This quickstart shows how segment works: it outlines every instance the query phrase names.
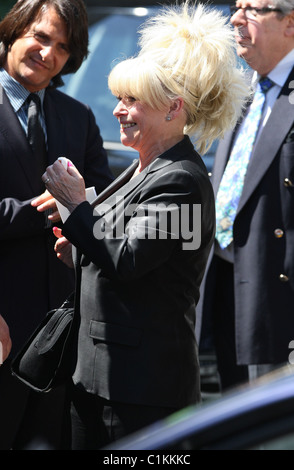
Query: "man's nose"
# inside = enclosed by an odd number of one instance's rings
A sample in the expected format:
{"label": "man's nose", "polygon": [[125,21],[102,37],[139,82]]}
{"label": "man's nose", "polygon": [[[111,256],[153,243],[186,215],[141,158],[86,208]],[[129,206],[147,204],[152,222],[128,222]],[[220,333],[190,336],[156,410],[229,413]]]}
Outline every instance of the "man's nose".
{"label": "man's nose", "polygon": [[245,9],[244,9],[240,7],[232,16],[230,20],[232,24],[233,25],[235,26],[239,24],[243,24],[247,23],[247,18],[245,13]]}
{"label": "man's nose", "polygon": [[53,46],[49,45],[45,47],[44,47],[40,50],[40,54],[42,58],[42,62],[43,61],[54,54]]}

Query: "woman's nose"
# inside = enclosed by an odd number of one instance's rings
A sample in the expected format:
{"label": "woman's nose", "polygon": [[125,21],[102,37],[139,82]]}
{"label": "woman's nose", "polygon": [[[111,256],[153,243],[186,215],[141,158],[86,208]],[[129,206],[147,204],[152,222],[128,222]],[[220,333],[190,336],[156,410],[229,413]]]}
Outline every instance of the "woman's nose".
{"label": "woman's nose", "polygon": [[113,111],[113,115],[117,117],[118,116],[121,114],[125,114],[126,113],[126,109],[125,109],[121,100],[120,100],[117,104]]}

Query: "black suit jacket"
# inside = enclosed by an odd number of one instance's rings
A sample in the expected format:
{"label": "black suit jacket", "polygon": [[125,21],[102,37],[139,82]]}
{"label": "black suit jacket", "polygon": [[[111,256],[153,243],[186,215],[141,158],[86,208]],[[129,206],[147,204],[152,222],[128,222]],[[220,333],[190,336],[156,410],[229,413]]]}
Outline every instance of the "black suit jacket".
{"label": "black suit jacket", "polygon": [[[290,95],[293,89],[289,84],[294,78],[293,68],[273,108],[270,117],[254,149],[245,178],[244,186],[233,228],[234,240],[234,274],[237,360],[239,364],[283,363],[288,361],[290,341],[294,339],[294,317],[293,313],[294,295],[294,143],[293,139],[294,117],[294,106]],[[215,281],[211,253],[203,283],[199,305],[198,340],[201,333],[201,317],[214,315],[211,311],[215,289]],[[216,195],[231,149],[233,136],[232,132],[227,134],[219,146],[216,155],[212,182]]]}
{"label": "black suit jacket", "polygon": [[[64,233],[83,254],[78,269],[82,278],[80,294],[80,311],[81,319],[78,342],[78,356],[73,378],[75,383],[87,391],[105,398],[121,402],[174,407],[181,407],[199,400],[200,392],[198,354],[194,331],[195,323],[195,309],[199,296],[199,287],[214,234],[214,201],[212,189],[205,166],[186,136],[183,141],[159,157],[137,176],[129,181],[97,207],[100,217],[86,202],[77,207],[65,223]],[[188,240],[187,222],[198,237],[195,244],[183,248],[183,242]],[[169,221],[167,213],[172,206],[176,223]],[[201,213],[193,212],[197,207],[201,206]],[[183,227],[178,232],[180,219]]]}
{"label": "black suit jacket", "polygon": [[[0,277],[0,311],[8,323],[12,337],[13,349],[10,358],[17,351],[39,323],[48,310],[59,306],[74,286],[73,282],[74,278],[73,272],[57,259],[53,248],[55,240],[51,229],[45,229],[45,217],[29,204],[40,193],[40,182],[34,177],[34,164],[33,155],[24,132],[3,89],[0,87],[2,101],[0,107]],[[102,140],[93,115],[89,108],[58,91],[47,89],[45,96],[44,107],[48,140],[48,165],[53,163],[60,155],[70,158],[85,178],[87,186],[95,186],[98,193],[112,181],[112,176],[108,167],[107,157],[102,145]]]}

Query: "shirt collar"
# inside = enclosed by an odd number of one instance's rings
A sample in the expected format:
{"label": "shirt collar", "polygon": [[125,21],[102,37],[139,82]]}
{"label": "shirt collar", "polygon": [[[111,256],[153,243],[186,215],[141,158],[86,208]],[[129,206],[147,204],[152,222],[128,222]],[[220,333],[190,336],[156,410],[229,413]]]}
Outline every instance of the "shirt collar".
{"label": "shirt collar", "polygon": [[[281,88],[282,88],[291,71],[293,67],[294,59],[294,49],[292,49],[276,66],[267,76],[277,85]],[[260,77],[257,73],[258,72],[254,72],[252,80],[253,83],[257,82]]]}
{"label": "shirt collar", "polygon": [[[3,87],[12,106],[15,112],[18,112],[23,105],[30,93],[26,88],[25,88],[17,81],[7,73],[5,69],[0,68],[0,82]],[[43,105],[45,93],[45,88],[35,93],[40,96],[42,107]]]}

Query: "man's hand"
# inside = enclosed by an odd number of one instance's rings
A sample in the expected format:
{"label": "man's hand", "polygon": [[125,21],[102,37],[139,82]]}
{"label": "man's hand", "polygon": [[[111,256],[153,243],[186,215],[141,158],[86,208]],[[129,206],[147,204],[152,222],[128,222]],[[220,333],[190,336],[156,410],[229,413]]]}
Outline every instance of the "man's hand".
{"label": "man's hand", "polygon": [[47,188],[44,193],[43,193],[32,201],[31,205],[36,208],[38,212],[43,212],[50,209],[53,211],[49,214],[48,218],[50,221],[55,223],[60,221],[61,220],[59,212],[57,208],[55,199],[53,197],[49,192]]}
{"label": "man's hand", "polygon": [[2,316],[0,314],[0,365],[3,363],[8,356],[11,350],[12,344],[11,339],[9,333],[9,329],[7,324]]}

